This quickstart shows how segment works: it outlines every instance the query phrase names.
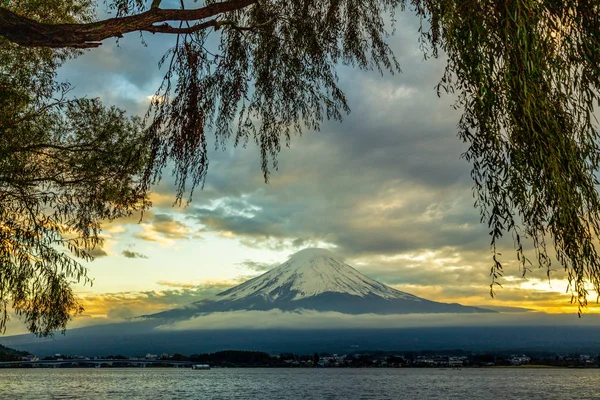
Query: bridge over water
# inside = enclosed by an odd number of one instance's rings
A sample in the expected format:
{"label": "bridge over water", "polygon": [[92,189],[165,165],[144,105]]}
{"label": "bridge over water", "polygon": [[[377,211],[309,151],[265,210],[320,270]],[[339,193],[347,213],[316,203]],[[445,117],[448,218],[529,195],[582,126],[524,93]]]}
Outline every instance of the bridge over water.
{"label": "bridge over water", "polygon": [[49,360],[27,361],[20,361],[0,362],[0,368],[45,367],[88,367],[93,366],[97,368],[106,367],[112,367],[119,366],[130,367],[134,366],[144,368],[148,365],[168,365],[174,367],[190,367],[196,363],[188,361],[158,360],[136,359],[63,359],[61,360]]}

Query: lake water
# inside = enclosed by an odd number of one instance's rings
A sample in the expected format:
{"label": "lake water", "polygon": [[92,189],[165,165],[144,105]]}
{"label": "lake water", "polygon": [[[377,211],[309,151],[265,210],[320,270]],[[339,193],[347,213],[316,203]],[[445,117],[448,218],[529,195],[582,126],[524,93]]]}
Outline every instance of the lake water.
{"label": "lake water", "polygon": [[187,369],[157,368],[129,368],[117,369],[101,368],[97,369],[0,369],[0,399],[180,399],[342,399],[483,399],[487,400],[506,399],[600,399],[600,369],[577,370],[573,369],[463,369],[459,370],[417,369],[217,369],[198,371]]}

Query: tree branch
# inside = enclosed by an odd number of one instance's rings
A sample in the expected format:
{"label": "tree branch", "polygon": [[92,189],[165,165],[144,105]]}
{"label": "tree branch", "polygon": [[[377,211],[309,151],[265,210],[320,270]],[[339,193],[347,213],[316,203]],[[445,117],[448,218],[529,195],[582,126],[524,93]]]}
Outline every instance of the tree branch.
{"label": "tree branch", "polygon": [[[220,14],[242,9],[258,2],[258,0],[230,0],[223,2],[210,4],[204,7],[196,9],[165,9],[153,8],[140,14],[119,18],[114,18],[96,22],[83,24],[53,24],[41,23],[19,15],[5,8],[0,8],[0,35],[10,41],[19,45],[28,47],[75,48],[86,48],[99,47],[101,41],[111,37],[120,37],[125,34],[136,31],[145,31],[153,33],[188,33],[217,25],[215,20],[197,24],[189,28],[184,28],[190,32],[182,32],[180,28],[175,28],[168,25],[165,21],[193,21],[205,19]],[[162,25],[154,25],[162,22]]]}
{"label": "tree branch", "polygon": [[223,20],[219,21],[215,19],[211,19],[211,20],[184,28],[180,27],[174,27],[166,23],[159,25],[154,25],[145,31],[153,33],[187,34],[193,33],[206,28],[213,27],[217,30],[224,26],[228,26],[234,29],[242,31],[251,31],[265,27],[275,22],[273,19],[263,23],[250,26],[238,26],[233,21],[227,20]]}
{"label": "tree branch", "polygon": [[10,147],[5,150],[8,153],[26,153],[38,150],[50,149],[68,152],[85,152],[83,153],[91,152],[106,153],[106,151],[98,148],[94,141],[89,143],[74,145],[68,145],[66,146],[48,143],[39,143],[37,144],[19,147]]}
{"label": "tree branch", "polygon": [[188,34],[202,30],[211,27],[215,27],[219,25],[216,19],[211,19],[211,20],[201,23],[189,26],[185,28],[181,27],[174,27],[166,23],[159,25],[153,25],[144,31],[154,33],[182,34]]}

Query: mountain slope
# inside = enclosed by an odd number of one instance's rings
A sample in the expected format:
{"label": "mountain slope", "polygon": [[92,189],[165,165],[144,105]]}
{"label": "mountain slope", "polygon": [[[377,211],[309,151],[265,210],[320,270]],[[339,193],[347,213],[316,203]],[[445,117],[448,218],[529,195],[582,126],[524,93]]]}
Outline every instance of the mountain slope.
{"label": "mountain slope", "polygon": [[220,301],[229,300],[235,300],[247,297],[260,295],[273,301],[280,300],[296,301],[326,293],[340,293],[362,297],[373,295],[388,299],[408,299],[416,301],[421,301],[418,297],[396,290],[367,277],[348,265],[338,260],[332,252],[321,249],[305,249],[295,254],[286,262],[262,275],[217,295]]}
{"label": "mountain slope", "polygon": [[29,352],[16,350],[2,345],[0,345],[0,361],[17,361],[23,359],[21,358],[30,354]]}
{"label": "mountain slope", "polygon": [[472,307],[430,301],[392,288],[368,277],[346,264],[330,251],[319,249],[305,249],[293,255],[289,260],[277,267],[259,276],[210,298],[193,303],[187,306],[145,317],[174,319],[187,318],[206,313],[242,310],[263,310],[280,309],[284,311],[310,310],[323,311],[332,311],[348,314],[363,314],[368,313],[381,314],[436,313],[480,313],[493,311]]}

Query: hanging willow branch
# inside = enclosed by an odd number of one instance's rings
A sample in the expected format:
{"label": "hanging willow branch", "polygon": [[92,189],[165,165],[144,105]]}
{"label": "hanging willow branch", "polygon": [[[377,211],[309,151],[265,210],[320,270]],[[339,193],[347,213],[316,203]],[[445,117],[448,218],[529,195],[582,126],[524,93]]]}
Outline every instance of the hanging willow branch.
{"label": "hanging willow branch", "polygon": [[600,260],[597,247],[600,233],[600,198],[598,193],[600,157],[600,135],[595,114],[600,95],[600,1],[515,0],[498,2],[479,1],[421,0],[414,2],[418,12],[432,29],[424,31],[423,40],[436,50],[441,49],[448,55],[448,65],[438,89],[458,92],[457,108],[464,110],[458,127],[459,137],[470,146],[464,155],[473,165],[474,192],[483,222],[489,226],[493,256],[492,275],[492,293],[503,269],[497,249],[498,240],[507,232],[512,235],[523,275],[533,266],[545,268],[549,278],[555,265],[565,270],[570,284],[569,288],[580,311],[586,306],[589,288],[600,294]]}

